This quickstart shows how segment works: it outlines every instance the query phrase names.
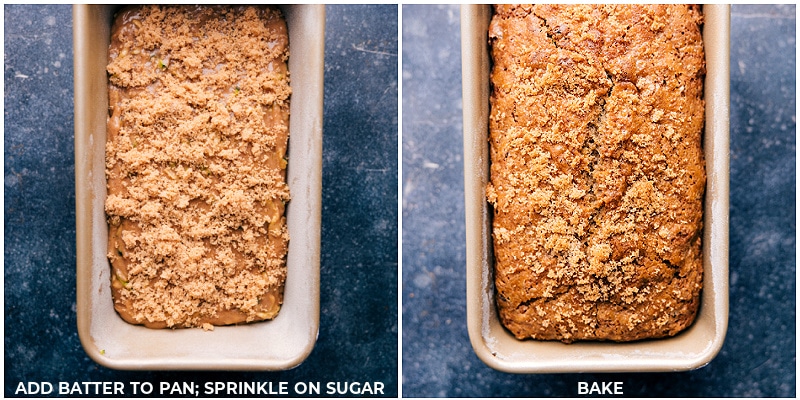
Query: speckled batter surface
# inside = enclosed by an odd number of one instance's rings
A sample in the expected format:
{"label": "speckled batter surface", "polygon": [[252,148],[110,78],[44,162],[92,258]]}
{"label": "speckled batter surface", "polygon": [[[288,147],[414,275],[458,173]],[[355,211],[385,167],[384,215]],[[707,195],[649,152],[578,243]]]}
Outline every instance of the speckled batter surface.
{"label": "speckled batter surface", "polygon": [[275,318],[282,302],[288,234],[283,213],[290,194],[285,179],[289,115],[288,38],[286,25],[278,9],[266,7],[148,6],[124,9],[116,16],[109,53],[109,112],[106,157],[108,196],[105,205],[109,223],[109,258],[113,267],[112,284],[115,308],[126,321],[155,328],[223,325]]}

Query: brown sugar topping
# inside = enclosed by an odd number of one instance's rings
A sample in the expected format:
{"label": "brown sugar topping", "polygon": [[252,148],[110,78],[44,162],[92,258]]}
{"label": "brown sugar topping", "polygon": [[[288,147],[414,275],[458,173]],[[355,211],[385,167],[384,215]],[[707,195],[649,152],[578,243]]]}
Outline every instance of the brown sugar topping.
{"label": "brown sugar topping", "polygon": [[705,73],[700,9],[694,6],[598,5],[497,5],[489,30],[493,64],[490,126],[491,180],[485,192],[494,209],[493,228],[497,301],[504,324],[519,338],[554,339],[567,342],[584,339],[627,340],[673,335],[690,324],[696,313],[702,281],[700,245],[705,177],[701,138],[704,121],[703,81]]}
{"label": "brown sugar topping", "polygon": [[108,193],[105,205],[109,224],[109,251],[115,307],[127,321],[152,327],[204,327],[273,318],[280,308],[286,271],[285,260],[288,238],[283,209],[290,198],[286,180],[289,102],[288,41],[286,25],[278,9],[269,7],[147,6],[123,9],[115,20],[109,52],[109,111],[106,162]]}

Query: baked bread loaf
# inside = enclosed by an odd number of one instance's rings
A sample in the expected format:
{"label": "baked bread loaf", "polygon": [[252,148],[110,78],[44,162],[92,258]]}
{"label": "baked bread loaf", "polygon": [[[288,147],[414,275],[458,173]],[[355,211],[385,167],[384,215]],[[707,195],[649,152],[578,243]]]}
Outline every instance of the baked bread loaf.
{"label": "baked bread loaf", "polygon": [[109,253],[114,307],[125,321],[153,328],[201,327],[205,328],[275,318],[282,304],[288,239],[284,210],[290,196],[285,177],[289,122],[288,34],[286,24],[278,8],[253,6],[143,6],[121,9],[113,23],[108,65],[109,107],[106,150],[107,199],[105,205],[109,230]]}
{"label": "baked bread loaf", "polygon": [[594,340],[628,341],[675,335],[693,322],[698,308],[702,282],[701,232],[705,175],[701,139],[704,122],[703,86],[705,67],[701,27],[704,19],[698,6],[676,5],[497,5],[488,31],[492,57],[490,131],[491,164],[487,198],[493,207],[493,233],[497,306],[502,323],[517,337],[559,341]]}

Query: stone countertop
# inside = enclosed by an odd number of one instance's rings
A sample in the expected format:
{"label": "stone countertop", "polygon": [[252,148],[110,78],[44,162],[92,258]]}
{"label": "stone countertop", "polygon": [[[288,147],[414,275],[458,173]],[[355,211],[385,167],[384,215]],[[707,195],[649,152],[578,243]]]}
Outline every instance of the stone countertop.
{"label": "stone countertop", "polygon": [[5,396],[13,396],[20,382],[49,382],[58,389],[58,382],[76,383],[89,382],[152,382],[158,392],[158,382],[194,382],[203,387],[203,382],[288,382],[290,387],[297,382],[321,382],[324,396],[327,382],[382,382],[386,396],[398,396],[397,243],[398,43],[397,39],[398,7],[394,5],[347,6],[334,4],[327,7],[325,60],[320,336],[309,358],[294,370],[273,372],[115,371],[96,364],[82,351],[76,328],[75,277],[75,221],[72,21],[71,6],[5,5],[4,178]]}
{"label": "stone countertop", "polygon": [[727,336],[721,351],[711,363],[697,370],[677,373],[516,375],[495,371],[481,362],[472,350],[466,328],[464,207],[459,6],[403,5],[402,10],[402,194],[402,377],[403,396],[417,397],[578,397],[578,382],[622,382],[624,396],[695,397],[796,397],[795,257],[796,107],[796,6],[733,6],[731,15],[730,220],[730,310]]}

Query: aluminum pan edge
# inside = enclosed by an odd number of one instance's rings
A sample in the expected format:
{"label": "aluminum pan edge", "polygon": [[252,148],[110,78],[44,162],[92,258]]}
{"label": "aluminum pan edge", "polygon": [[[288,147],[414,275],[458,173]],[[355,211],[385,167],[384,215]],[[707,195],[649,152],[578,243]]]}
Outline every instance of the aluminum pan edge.
{"label": "aluminum pan edge", "polygon": [[288,272],[283,309],[276,320],[246,325],[218,327],[211,333],[199,329],[153,330],[125,323],[114,311],[110,296],[108,263],[105,258],[107,231],[103,206],[105,196],[104,153],[107,95],[105,68],[113,6],[73,5],[75,68],[75,151],[76,173],[77,327],[82,346],[93,361],[110,368],[137,370],[153,369],[170,370],[283,370],[296,367],[306,359],[315,345],[319,328],[319,285],[321,197],[322,135],[325,5],[282,6],[288,24],[292,54],[289,62],[293,90],[290,121],[290,161],[286,177],[294,198],[285,212],[291,238],[287,262]]}

